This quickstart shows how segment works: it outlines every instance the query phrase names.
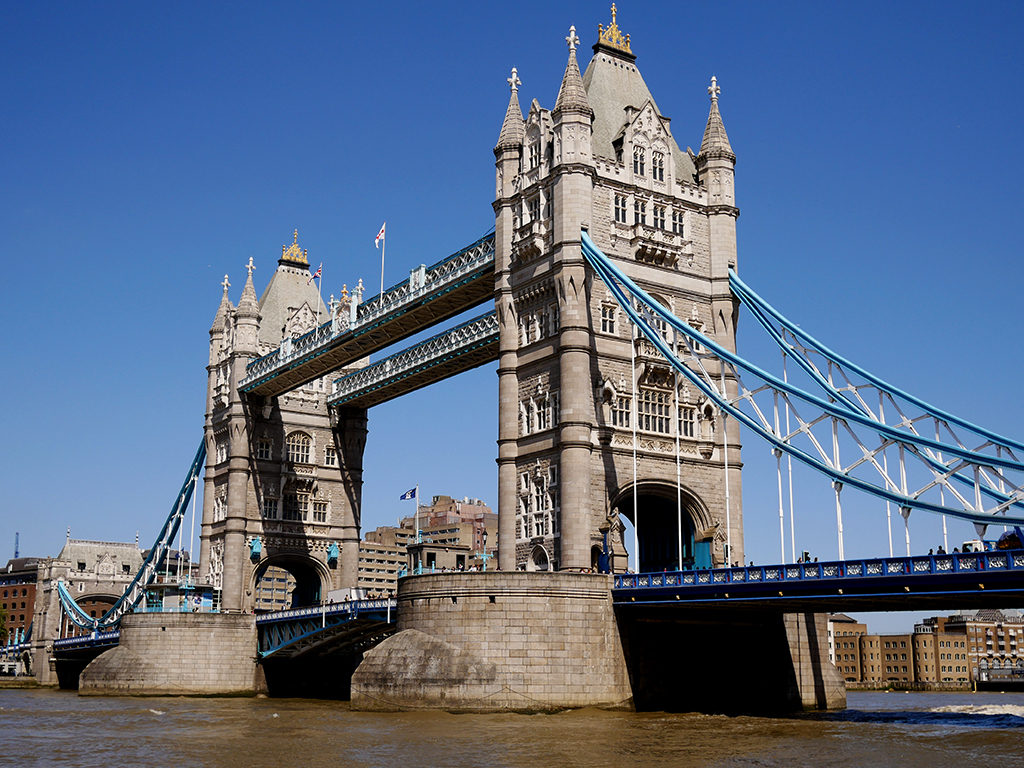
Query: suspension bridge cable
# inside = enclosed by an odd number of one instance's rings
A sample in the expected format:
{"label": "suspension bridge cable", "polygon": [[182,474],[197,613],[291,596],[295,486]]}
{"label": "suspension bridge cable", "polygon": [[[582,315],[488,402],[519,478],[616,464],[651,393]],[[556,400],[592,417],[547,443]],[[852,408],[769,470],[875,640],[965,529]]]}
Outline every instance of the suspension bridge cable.
{"label": "suspension bridge cable", "polygon": [[[911,448],[918,457],[921,448],[947,451],[969,464],[977,460],[983,461],[985,466],[1024,471],[1020,462],[999,456],[978,457],[977,453],[959,446],[945,444],[883,424],[834,401],[826,401],[777,378],[726,350],[673,315],[634,283],[597,249],[587,234],[583,233],[583,253],[635,325],[676,369],[726,414],[733,417],[763,438],[827,476],[899,504],[941,514],[947,514],[986,525],[992,522],[992,515],[982,512],[983,507],[973,507],[960,496],[964,509],[943,507],[920,496],[937,482],[932,482],[913,496],[908,495],[904,483],[898,492],[889,480],[883,487],[849,473],[864,464],[880,469],[873,456],[867,456],[846,469],[830,465],[774,434],[757,420],[762,417],[752,398],[756,392],[744,389],[738,400],[751,405],[755,415],[749,415],[725,398],[705,379],[707,375],[701,364],[701,373],[691,370],[674,357],[657,330],[634,309],[626,290],[667,324],[673,326],[693,343],[698,343],[718,359],[763,381],[767,387],[779,390],[784,396],[797,398],[819,410],[828,418],[841,420],[848,431],[853,426],[870,428],[892,444]],[[814,441],[810,429],[820,418],[803,424],[799,431]],[[965,468],[957,464],[941,481]],[[1024,518],[1007,516],[1003,520],[1024,522]],[[901,462],[901,471],[905,471],[905,462]],[[1004,507],[996,510],[1006,513]]]}

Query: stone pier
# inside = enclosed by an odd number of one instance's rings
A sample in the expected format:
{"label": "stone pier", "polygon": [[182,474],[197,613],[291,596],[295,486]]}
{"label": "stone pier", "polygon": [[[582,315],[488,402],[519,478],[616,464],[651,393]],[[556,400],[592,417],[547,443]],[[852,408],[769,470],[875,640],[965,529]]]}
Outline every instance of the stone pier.
{"label": "stone pier", "polygon": [[398,595],[398,633],[368,652],[352,678],[352,708],[366,710],[445,709],[455,711],[547,711],[575,707],[632,707],[631,690],[610,596],[611,578],[605,575],[561,572],[488,572],[430,574],[401,580]]}
{"label": "stone pier", "polygon": [[125,616],[121,625],[120,644],[102,654],[86,666],[79,678],[79,693],[85,695],[252,695],[265,689],[261,666],[256,663],[257,639],[254,615],[198,613],[144,613]]}

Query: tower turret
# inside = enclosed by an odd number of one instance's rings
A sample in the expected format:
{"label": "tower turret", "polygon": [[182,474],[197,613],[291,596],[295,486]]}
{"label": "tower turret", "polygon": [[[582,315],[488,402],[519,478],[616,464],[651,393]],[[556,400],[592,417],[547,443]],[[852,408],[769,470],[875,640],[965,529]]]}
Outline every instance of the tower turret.
{"label": "tower turret", "polygon": [[235,311],[235,318],[236,338],[234,350],[239,355],[255,357],[258,353],[257,335],[259,330],[260,312],[259,303],[253,284],[252,273],[254,269],[253,260],[250,256],[247,267],[248,274],[239,303]]}
{"label": "tower turret", "polygon": [[[506,507],[515,509],[518,486],[516,465],[518,429],[515,405],[518,401],[517,356],[519,336],[511,285],[512,243],[515,237],[517,192],[521,184],[520,172],[525,136],[525,127],[518,97],[519,78],[514,66],[507,81],[510,87],[509,101],[497,144],[494,150],[496,162],[495,237],[495,307],[499,322],[499,402],[512,404],[513,409],[503,409],[499,414],[498,445],[498,492]],[[514,544],[516,537],[514,513],[510,512],[499,517],[499,557],[499,568],[512,571],[516,565]]]}

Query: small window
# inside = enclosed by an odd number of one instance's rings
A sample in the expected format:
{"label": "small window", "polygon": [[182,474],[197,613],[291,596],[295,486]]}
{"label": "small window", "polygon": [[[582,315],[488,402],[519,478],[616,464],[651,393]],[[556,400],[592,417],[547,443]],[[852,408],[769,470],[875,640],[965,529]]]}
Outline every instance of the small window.
{"label": "small window", "polygon": [[647,209],[645,201],[635,200],[634,203],[634,224],[642,224],[646,225],[646,215]]}
{"label": "small window", "polygon": [[313,521],[323,523],[327,521],[327,501],[313,501]]}
{"label": "small window", "polygon": [[263,503],[263,517],[270,520],[277,519],[278,511],[278,500],[275,498],[264,498]]}
{"label": "small window", "polygon": [[664,154],[655,150],[652,154],[652,178],[656,181],[664,181]]}
{"label": "small window", "polygon": [[536,195],[528,199],[527,204],[528,212],[530,221],[538,221],[540,218],[540,198]]}
{"label": "small window", "polygon": [[123,564],[122,565],[122,573],[126,575],[129,575],[131,571],[130,570],[130,565],[126,563],[125,563]]}
{"label": "small window", "polygon": [[614,199],[614,218],[617,223],[626,223],[627,197],[624,195],[615,194]]}
{"label": "small window", "polygon": [[324,462],[326,466],[337,466],[337,458],[335,445],[327,445],[325,448],[325,457]]}
{"label": "small window", "polygon": [[267,438],[261,438],[257,440],[256,447],[256,458],[259,460],[272,460],[272,450],[273,444],[271,440]]}
{"label": "small window", "polygon": [[641,177],[645,175],[645,148],[638,146],[634,147],[633,156],[634,174]]}
{"label": "small window", "polygon": [[617,306],[606,304],[601,306],[601,333],[616,334]]}
{"label": "small window", "polygon": [[84,571],[86,568],[86,562],[84,561],[78,561],[77,564],[77,569],[80,571]]}
{"label": "small window", "polygon": [[682,211],[673,210],[672,215],[672,232],[681,235],[684,233],[684,217]]}
{"label": "small window", "polygon": [[664,206],[658,205],[654,205],[653,210],[653,224],[656,228],[664,230],[666,222],[665,212],[666,210]]}

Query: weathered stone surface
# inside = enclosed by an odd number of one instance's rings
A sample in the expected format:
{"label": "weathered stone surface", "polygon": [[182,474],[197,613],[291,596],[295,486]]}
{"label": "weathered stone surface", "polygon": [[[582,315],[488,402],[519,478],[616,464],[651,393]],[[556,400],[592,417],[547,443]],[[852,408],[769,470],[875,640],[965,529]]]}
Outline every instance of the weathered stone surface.
{"label": "weathered stone surface", "polygon": [[254,615],[198,614],[134,614],[125,617],[122,623],[120,644],[93,660],[81,674],[79,692],[84,695],[187,695],[191,694],[222,695],[254,694],[262,689],[262,674],[256,663],[256,633]]}
{"label": "weathered stone surface", "polygon": [[610,598],[610,578],[603,575],[572,573],[489,572],[434,574],[404,579],[399,585],[399,633],[367,654],[352,680],[352,706],[358,709],[410,709],[431,707],[455,710],[490,711],[501,710],[542,711],[584,706],[631,707],[631,692]]}

